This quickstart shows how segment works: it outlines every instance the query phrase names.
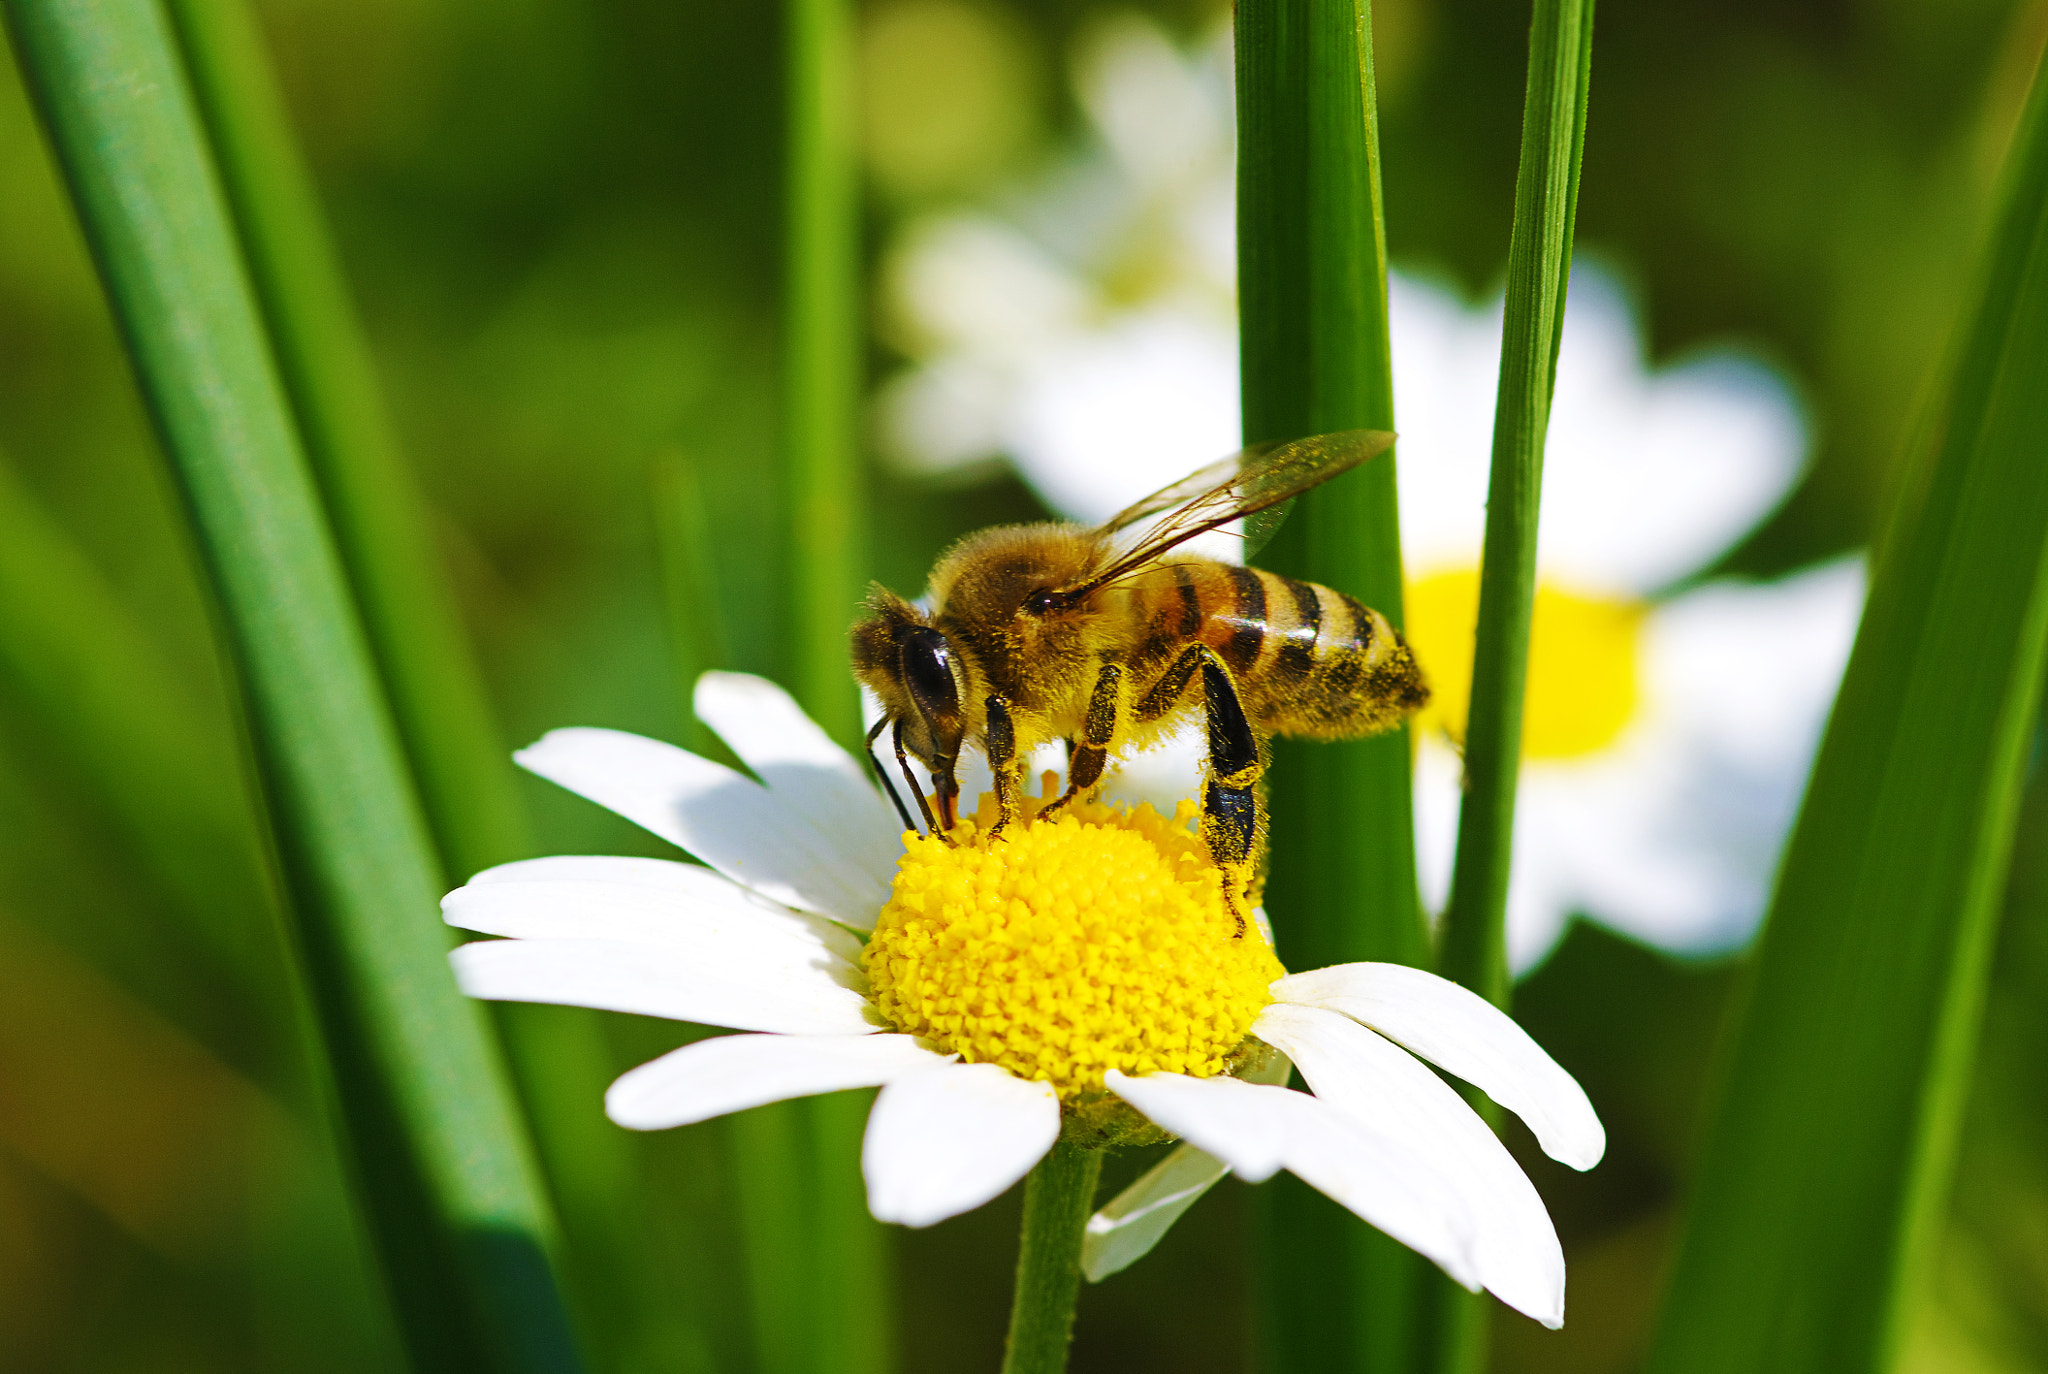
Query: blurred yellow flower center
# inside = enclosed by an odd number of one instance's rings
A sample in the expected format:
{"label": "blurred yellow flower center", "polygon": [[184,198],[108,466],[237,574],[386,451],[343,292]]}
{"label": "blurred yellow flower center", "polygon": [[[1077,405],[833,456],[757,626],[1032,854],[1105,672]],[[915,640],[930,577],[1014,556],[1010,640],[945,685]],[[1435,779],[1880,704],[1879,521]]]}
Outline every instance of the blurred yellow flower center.
{"label": "blurred yellow flower center", "polygon": [[[1639,602],[1594,596],[1539,581],[1534,608],[1524,713],[1523,755],[1531,759],[1568,759],[1594,754],[1614,744],[1632,719],[1639,703],[1639,645],[1648,607]],[[1469,704],[1479,589],[1478,569],[1439,572],[1416,580],[1407,588],[1405,636],[1430,677],[1433,699],[1417,720],[1418,728],[1437,728],[1462,742]]]}
{"label": "blurred yellow flower center", "polygon": [[1065,1101],[1102,1090],[1105,1071],[1115,1068],[1132,1075],[1164,1070],[1203,1078],[1219,1073],[1269,999],[1268,984],[1285,973],[1256,926],[1243,931],[1222,898],[1219,872],[1189,828],[1195,804],[1185,801],[1171,820],[1142,805],[1135,811],[1073,802],[1045,821],[1035,819],[1041,801],[1025,798],[1027,817],[992,839],[987,832],[998,816],[991,797],[953,832],[954,844],[914,837],[863,958],[875,1003],[897,1030],[927,1038],[967,1062],[992,1062],[1022,1078],[1050,1082]]}

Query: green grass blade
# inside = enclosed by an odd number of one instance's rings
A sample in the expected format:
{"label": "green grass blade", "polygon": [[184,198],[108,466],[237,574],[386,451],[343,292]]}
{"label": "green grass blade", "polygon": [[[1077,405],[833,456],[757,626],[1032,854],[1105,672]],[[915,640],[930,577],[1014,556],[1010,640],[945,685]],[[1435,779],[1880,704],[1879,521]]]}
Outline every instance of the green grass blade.
{"label": "green grass blade", "polygon": [[720,1123],[733,1166],[736,1210],[746,1271],[753,1364],[760,1374],[808,1374],[810,1342],[818,1338],[818,1327],[799,1306],[809,1278],[805,1208],[811,1119],[801,1103],[785,1102],[747,1110]]}
{"label": "green grass blade", "polygon": [[854,124],[852,20],[847,0],[788,0],[787,149],[784,345],[785,444],[791,524],[790,562],[793,651],[791,685],[808,712],[844,744],[858,738],[858,697],[847,659],[847,636],[863,586],[858,535],[863,515],[860,444],[863,338],[859,305],[860,219],[852,131]]}
{"label": "green grass blade", "polygon": [[551,1273],[553,1228],[480,1010],[457,993],[444,961],[436,864],[273,364],[224,200],[164,14],[148,0],[10,0],[6,10],[20,55],[207,562],[235,659],[301,944],[386,1274],[418,1361],[425,1368],[571,1369],[578,1365]]}
{"label": "green grass blade", "polygon": [[353,304],[251,13],[243,0],[164,0],[187,61],[188,72],[308,461],[319,488],[433,833],[453,879],[533,852],[527,826],[513,788],[512,766],[436,556],[429,512],[398,446]]}
{"label": "green grass blade", "polygon": [[[1360,0],[1242,0],[1237,9],[1238,233],[1244,439],[1249,443],[1356,427],[1395,429],[1386,312],[1386,266],[1368,10]],[[1276,747],[1272,781],[1273,863],[1267,898],[1283,960],[1296,969],[1365,958],[1426,965],[1430,948],[1416,888],[1407,736],[1404,732],[1370,741]],[[1411,1295],[1426,1280],[1420,1260],[1285,1175],[1261,1189],[1264,1243],[1262,1340],[1272,1369],[1409,1370],[1416,1355]],[[1393,459],[1388,456],[1305,496],[1261,564],[1347,591],[1401,623],[1402,585]]]}
{"label": "green grass blade", "polygon": [[809,1250],[812,1327],[808,1374],[890,1374],[898,1367],[894,1313],[895,1238],[868,1211],[861,1161],[862,1141],[874,1091],[835,1093],[797,1103],[807,1119],[810,1150],[806,1226],[796,1242]]}
{"label": "green grass blade", "polygon": [[[1544,450],[1568,284],[1590,75],[1593,0],[1536,0],[1532,18],[1522,138],[1511,236],[1470,705],[1465,729],[1463,793],[1450,892],[1442,923],[1438,971],[1504,1006],[1510,998],[1505,931],[1530,629],[1536,586],[1537,529]],[[1433,1280],[1434,1368],[1449,1374],[1474,1374],[1485,1367],[1490,1301]],[[1474,1105],[1491,1120],[1497,1116],[1492,1104],[1474,1091]]]}
{"label": "green grass blade", "polygon": [[1527,89],[1511,242],[1471,696],[1464,747],[1465,785],[1439,971],[1505,1006],[1508,994],[1504,926],[1521,745],[1524,690],[1536,578],[1537,521],[1544,450],[1568,280],[1589,81],[1593,0],[1536,0],[1531,32]]}
{"label": "green grass blade", "polygon": [[[1249,0],[1238,7],[1239,255],[1243,432],[1246,443],[1354,428],[1394,427],[1386,306],[1386,265],[1366,7],[1354,0],[1319,0],[1304,6]],[[1275,857],[1271,882],[1282,955],[1296,968],[1365,957],[1426,963],[1428,940],[1415,885],[1407,739],[1401,733],[1362,743],[1289,748],[1274,771]],[[1377,460],[1303,497],[1261,562],[1351,592],[1400,624],[1402,583],[1393,458]]]}
{"label": "green grass blade", "polygon": [[1657,1374],[1875,1372],[1893,1367],[1904,1297],[1938,1221],[1970,1068],[1996,910],[2009,854],[2022,758],[2035,729],[2048,617],[2048,482],[2041,435],[2048,432],[2048,87],[2038,81],[2009,160],[2003,202],[1934,443],[1894,524],[1768,919],[1650,1367]]}
{"label": "green grass blade", "polygon": [[[441,861],[443,884],[535,851],[508,755],[435,549],[431,513],[401,453],[359,320],[252,14],[242,0],[167,0],[285,388],[350,581]],[[604,1078],[609,1058],[593,1024],[499,1005],[490,1012],[502,1035],[548,1171],[561,1197],[576,1201],[565,1220],[572,1254],[590,1274],[615,1273],[645,1258],[636,1228],[630,1141],[609,1126],[589,1130],[577,1118],[594,1114],[589,1085]],[[680,1328],[664,1332],[669,1346],[687,1349],[698,1335]],[[675,1327],[686,1309],[669,1304],[653,1320]],[[592,1317],[603,1305],[586,1284],[580,1291]]]}
{"label": "green grass blade", "polygon": [[[852,9],[846,0],[789,0],[785,8],[787,149],[784,350],[786,492],[789,512],[790,684],[806,710],[845,746],[859,741],[858,696],[847,660],[847,636],[861,592],[861,391],[864,337],[859,307],[860,223],[853,130],[855,126]],[[894,1366],[890,1238],[868,1214],[858,1166],[863,1124],[862,1099],[838,1094],[796,1107],[808,1124],[805,1186],[810,1228],[807,1282],[791,1291],[759,1297],[759,1311],[779,1310],[790,1329],[804,1331],[809,1368],[822,1374],[882,1374]],[[796,1238],[761,1239],[776,1247]]]}

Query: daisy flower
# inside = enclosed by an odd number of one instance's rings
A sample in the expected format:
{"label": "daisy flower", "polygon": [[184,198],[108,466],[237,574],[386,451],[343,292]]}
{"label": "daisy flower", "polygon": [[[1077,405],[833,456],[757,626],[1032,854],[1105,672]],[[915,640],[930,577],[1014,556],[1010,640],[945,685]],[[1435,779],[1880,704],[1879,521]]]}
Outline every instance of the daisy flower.
{"label": "daisy flower", "polygon": [[[1796,478],[1807,446],[1798,407],[1774,373],[1727,350],[1650,370],[1624,293],[1596,264],[1574,269],[1547,446],[1522,774],[1509,902],[1509,957],[1517,973],[1535,966],[1578,914],[1677,954],[1732,951],[1751,938],[1861,611],[1862,565],[1850,558],[1769,583],[1716,582],[1668,595],[1713,563],[1777,505]],[[1078,168],[1007,200],[1001,214],[968,210],[910,228],[895,259],[892,287],[920,359],[884,396],[887,433],[908,466],[932,471],[1004,456],[1056,511],[1096,522],[1239,442],[1230,221],[1229,82],[1218,44],[1184,56],[1153,26],[1131,18],[1097,35],[1075,73],[1095,135]],[[1436,699],[1417,729],[1417,863],[1430,907],[1441,908],[1452,864],[1500,341],[1500,302],[1472,309],[1446,291],[1396,272],[1389,281],[1403,549],[1409,577],[1405,632],[1432,679]],[[1111,790],[1126,797],[1185,795],[1197,771],[1200,741],[1133,760]],[[1170,129],[1143,133],[1147,109]]]}
{"label": "daisy flower", "polygon": [[[1583,1170],[1603,1154],[1604,1132],[1579,1086],[1498,1009],[1455,985],[1408,967],[1361,963],[1286,975],[1261,931],[1238,932],[1185,804],[1173,817],[1088,803],[987,836],[993,802],[944,840],[902,833],[862,770],[771,683],[717,672],[699,682],[695,709],[755,774],[753,779],[662,742],[606,729],[558,729],[516,756],[526,768],[617,812],[704,861],[558,856],[490,868],[444,900],[450,924],[504,938],[461,945],[451,956],[462,988],[473,996],[605,1008],[735,1029],[629,1070],[606,1093],[608,1115],[630,1129],[664,1129],[795,1096],[877,1086],[861,1160],[874,1216],[923,1227],[985,1203],[1018,1181],[1060,1138],[1087,1149],[1180,1136],[1187,1146],[1093,1227],[1087,1265],[1098,1276],[1143,1252],[1193,1195],[1227,1169],[1255,1182],[1285,1167],[1453,1275],[1553,1327],[1562,1322],[1564,1271],[1557,1238],[1536,1191],[1486,1125],[1423,1060],[1476,1084],[1527,1122],[1548,1154]],[[1283,1087],[1292,1063],[1311,1091]]]}

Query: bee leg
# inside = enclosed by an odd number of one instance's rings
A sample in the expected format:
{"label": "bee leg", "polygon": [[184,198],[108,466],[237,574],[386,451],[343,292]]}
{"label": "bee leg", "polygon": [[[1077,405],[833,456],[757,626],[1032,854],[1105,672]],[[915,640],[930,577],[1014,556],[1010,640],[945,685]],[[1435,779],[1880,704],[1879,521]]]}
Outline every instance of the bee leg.
{"label": "bee leg", "polygon": [[1048,815],[1096,785],[1104,772],[1109,746],[1114,740],[1120,717],[1123,669],[1119,664],[1105,663],[1098,674],[1084,721],[1081,743],[1070,750],[1069,782],[1064,794],[1040,810],[1040,816]]}
{"label": "bee leg", "polygon": [[991,838],[999,836],[1017,814],[1019,781],[1015,757],[1015,731],[1007,700],[999,695],[986,698],[987,731],[986,736],[986,752],[993,776],[1000,816],[989,833]]}
{"label": "bee leg", "polygon": [[1171,711],[1178,702],[1190,681],[1207,657],[1213,657],[1213,651],[1201,644],[1194,644],[1187,647],[1167,669],[1136,706],[1135,717],[1139,724],[1148,724]]}
{"label": "bee leg", "polygon": [[932,812],[922,789],[918,784],[910,767],[902,739],[902,723],[899,717],[895,722],[892,734],[892,741],[896,758],[906,783],[917,802],[919,811],[924,821],[926,834],[937,836],[948,845],[952,844],[950,837],[936,825]]}
{"label": "bee leg", "polygon": [[1225,900],[1238,921],[1237,935],[1242,938],[1246,925],[1240,890],[1254,862],[1254,852],[1263,831],[1259,781],[1263,771],[1258,739],[1247,718],[1228,669],[1212,649],[1198,645],[1206,708],[1209,753],[1199,833],[1222,871]]}
{"label": "bee leg", "polygon": [[874,751],[874,747],[879,736],[890,723],[888,717],[878,720],[868,732],[865,739],[867,759],[877,780],[882,786],[889,797],[906,831],[914,831],[918,828]]}

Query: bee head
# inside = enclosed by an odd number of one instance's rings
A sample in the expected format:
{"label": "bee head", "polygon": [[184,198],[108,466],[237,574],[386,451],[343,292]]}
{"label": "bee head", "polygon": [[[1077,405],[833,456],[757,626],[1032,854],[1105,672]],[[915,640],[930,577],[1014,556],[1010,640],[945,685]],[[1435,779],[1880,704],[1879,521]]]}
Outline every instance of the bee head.
{"label": "bee head", "polygon": [[963,666],[947,637],[916,607],[878,586],[868,600],[868,614],[852,631],[852,660],[857,677],[879,698],[887,715],[903,724],[905,746],[939,774],[951,778],[967,723],[962,707]]}

